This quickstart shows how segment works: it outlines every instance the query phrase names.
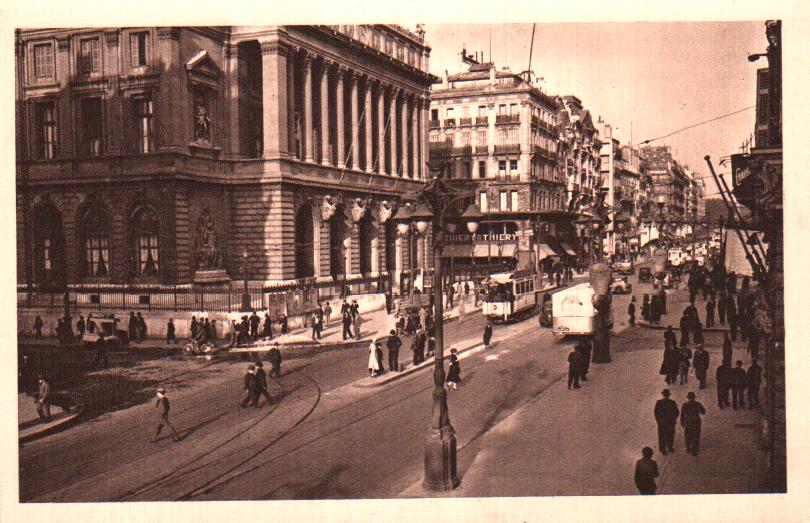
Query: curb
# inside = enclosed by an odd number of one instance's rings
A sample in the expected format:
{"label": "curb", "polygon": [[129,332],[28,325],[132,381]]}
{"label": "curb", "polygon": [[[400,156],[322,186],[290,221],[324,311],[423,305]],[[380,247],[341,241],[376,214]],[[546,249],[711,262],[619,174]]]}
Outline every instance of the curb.
{"label": "curb", "polygon": [[[637,321],[635,325],[642,327],[653,330],[666,330],[667,326],[658,324],[651,324],[647,322],[641,321]],[[704,327],[702,332],[728,332],[730,328],[722,327],[709,327],[711,328]],[[673,332],[679,333],[679,329],[673,326]]]}
{"label": "curb", "polygon": [[84,404],[73,396],[67,393],[61,391],[57,391],[58,395],[68,399],[73,405],[70,410],[71,415],[49,425],[45,426],[41,429],[25,435],[18,438],[20,444],[30,442],[66,429],[77,423],[84,410]]}

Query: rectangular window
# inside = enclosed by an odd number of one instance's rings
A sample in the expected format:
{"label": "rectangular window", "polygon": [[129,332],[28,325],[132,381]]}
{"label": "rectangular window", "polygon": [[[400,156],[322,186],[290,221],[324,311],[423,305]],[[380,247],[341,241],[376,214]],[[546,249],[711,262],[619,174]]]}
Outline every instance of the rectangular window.
{"label": "rectangular window", "polygon": [[88,237],[86,240],[86,257],[88,276],[93,277],[104,277],[109,276],[109,243],[107,237]]}
{"label": "rectangular window", "polygon": [[139,237],[139,247],[138,251],[139,263],[139,274],[143,277],[156,276],[159,274],[158,243],[158,238],[156,234],[144,234]]}
{"label": "rectangular window", "polygon": [[470,116],[470,111],[469,106],[464,106],[462,110],[463,112],[463,117],[465,118],[469,118]]}
{"label": "rectangular window", "polygon": [[40,159],[54,159],[56,155],[57,146],[55,102],[49,101],[35,104],[35,133],[36,149],[35,156]]}
{"label": "rectangular window", "polygon": [[155,147],[154,140],[154,108],[151,96],[146,95],[137,96],[132,99],[135,128],[135,137],[134,144],[136,152],[143,153],[153,152]]}
{"label": "rectangular window", "polygon": [[479,161],[478,164],[479,178],[485,178],[486,176],[486,162],[484,161]]}
{"label": "rectangular window", "polygon": [[501,160],[498,162],[499,172],[499,176],[503,177],[506,176],[506,166],[507,162],[505,160]]}
{"label": "rectangular window", "polygon": [[518,196],[518,191],[511,191],[511,210],[513,211],[517,211],[519,207]]}
{"label": "rectangular window", "polygon": [[462,145],[465,146],[470,146],[471,144],[471,133],[468,131],[466,131],[461,134],[462,141]]}
{"label": "rectangular window", "polygon": [[481,117],[486,117],[487,115],[487,106],[483,105],[482,106],[478,106],[478,116]]}
{"label": "rectangular window", "polygon": [[431,121],[437,121],[439,117],[438,114],[438,109],[431,109]]}
{"label": "rectangular window", "polygon": [[138,67],[147,65],[149,50],[149,34],[146,32],[139,32],[130,34],[130,45],[131,67]]}
{"label": "rectangular window", "polygon": [[510,160],[509,170],[512,175],[515,176],[517,175],[518,168],[517,164],[517,160]]}
{"label": "rectangular window", "polygon": [[53,45],[50,43],[44,43],[42,44],[37,44],[33,46],[34,64],[34,75],[35,79],[40,81],[43,80],[53,79],[54,75],[54,66]]}
{"label": "rectangular window", "polygon": [[483,212],[488,212],[488,204],[487,193],[486,191],[483,191],[479,192],[479,204],[480,212],[485,213]]}
{"label": "rectangular window", "polygon": [[43,240],[43,248],[44,270],[47,271],[51,271],[52,267],[51,258],[51,241],[48,237]]}
{"label": "rectangular window", "polygon": [[512,115],[517,115],[519,114],[518,105],[517,103],[513,103],[511,104],[510,105],[510,109],[509,114]]}
{"label": "rectangular window", "polygon": [[80,111],[81,133],[82,131],[81,142],[82,153],[89,156],[99,156],[102,151],[103,119],[102,116],[102,99],[98,97],[84,98],[81,102]]}
{"label": "rectangular window", "polygon": [[498,107],[498,114],[501,115],[506,115],[507,113],[507,105],[505,104],[500,104]]}
{"label": "rectangular window", "polygon": [[446,109],[446,118],[453,118],[453,109],[452,107]]}
{"label": "rectangular window", "polygon": [[508,196],[507,191],[500,191],[499,194],[499,209],[502,211],[507,210],[508,202]]}
{"label": "rectangular window", "polygon": [[487,142],[487,132],[485,131],[479,131],[477,134],[477,143],[476,141],[477,146],[479,146],[484,147],[488,145]]}
{"label": "rectangular window", "polygon": [[90,38],[80,40],[80,45],[78,61],[78,70],[81,75],[88,75],[100,72],[101,68],[100,43],[99,38]]}

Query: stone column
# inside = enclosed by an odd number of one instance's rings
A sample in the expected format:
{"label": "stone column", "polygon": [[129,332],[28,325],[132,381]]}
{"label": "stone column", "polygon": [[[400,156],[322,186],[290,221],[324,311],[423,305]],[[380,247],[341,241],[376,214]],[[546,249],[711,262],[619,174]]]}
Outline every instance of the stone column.
{"label": "stone column", "polygon": [[347,161],[354,170],[359,170],[359,134],[358,77],[352,73],[349,80],[350,84],[350,119],[351,135],[350,152]]}
{"label": "stone column", "polygon": [[336,84],[336,136],[337,158],[337,166],[341,168],[345,167],[345,126],[344,119],[345,115],[344,106],[344,76],[345,70],[342,66],[337,69]]}
{"label": "stone column", "polygon": [[322,62],[320,89],[321,107],[321,163],[325,165],[331,165],[331,160],[329,138],[330,137],[329,126],[329,106],[328,102],[329,96],[329,63]]}
{"label": "stone column", "polygon": [[423,97],[422,102],[420,128],[420,145],[421,149],[420,154],[420,171],[421,179],[427,179],[427,165],[429,150],[429,121],[430,101],[428,97]]}
{"label": "stone column", "polygon": [[377,82],[377,108],[378,116],[377,120],[378,124],[377,149],[377,167],[376,171],[381,174],[386,173],[385,160],[385,127],[386,123],[385,119],[384,100],[384,90],[381,84]]}
{"label": "stone column", "polygon": [[288,48],[277,41],[260,41],[262,57],[262,81],[263,143],[263,154],[263,158],[288,156],[288,126]]}
{"label": "stone column", "polygon": [[[296,156],[296,150],[295,137],[296,133],[295,120],[296,115],[295,84],[295,61],[293,51],[291,51],[290,56],[287,61],[287,78],[286,82],[287,88],[287,100],[288,104],[287,117],[287,135],[286,146],[290,156],[292,157]],[[265,140],[267,139],[265,134]]]}
{"label": "stone column", "polygon": [[228,108],[228,129],[227,138],[229,142],[227,148],[227,156],[236,157],[240,157],[242,152],[241,147],[239,89],[239,83],[238,78],[239,68],[238,45],[234,44],[230,44],[225,47],[225,53],[227,61],[228,96],[226,104]]}
{"label": "stone column", "polygon": [[411,152],[412,167],[411,172],[411,177],[415,179],[420,179],[420,168],[419,155],[422,142],[419,130],[418,119],[421,114],[421,101],[413,97],[411,105],[411,141],[412,145]]}
{"label": "stone column", "polygon": [[411,137],[408,131],[408,100],[407,95],[403,92],[401,111],[401,148],[400,152],[401,158],[400,162],[402,167],[401,172],[402,177],[408,177],[408,147]]}
{"label": "stone column", "polygon": [[389,92],[390,96],[389,103],[389,110],[390,120],[389,125],[390,135],[389,139],[390,153],[390,173],[392,176],[396,176],[398,172],[397,155],[397,138],[396,111],[398,88],[391,87]]}
{"label": "stone column", "polygon": [[373,142],[372,135],[373,129],[372,118],[373,114],[372,107],[371,84],[370,78],[365,83],[365,99],[364,103],[365,127],[365,169],[367,173],[371,173],[373,170]]}
{"label": "stone column", "polygon": [[304,58],[304,127],[302,134],[305,146],[305,161],[314,162],[313,125],[313,101],[312,63],[315,55],[309,53],[305,53]]}

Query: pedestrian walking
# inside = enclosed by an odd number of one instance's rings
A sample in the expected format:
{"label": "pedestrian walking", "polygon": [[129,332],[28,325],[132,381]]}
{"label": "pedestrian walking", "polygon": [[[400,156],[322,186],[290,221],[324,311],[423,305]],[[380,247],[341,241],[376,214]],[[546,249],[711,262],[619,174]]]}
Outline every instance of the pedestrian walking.
{"label": "pedestrian walking", "polygon": [[137,312],[138,341],[142,341],[146,338],[147,334],[147,326],[145,320],[140,312]]}
{"label": "pedestrian walking", "polygon": [[34,330],[34,335],[35,339],[43,339],[42,329],[45,324],[42,319],[38,314],[35,318],[33,326]]}
{"label": "pedestrian walking", "polygon": [[690,340],[689,334],[691,326],[691,321],[686,310],[685,309],[680,319],[679,327],[680,329],[680,346],[685,346],[689,344]]}
{"label": "pedestrian walking", "polygon": [[679,349],[676,347],[671,345],[667,345],[664,350],[663,359],[659,373],[665,376],[665,382],[668,384],[675,384],[679,370],[680,356]]}
{"label": "pedestrian walking", "polygon": [[[133,341],[138,339],[138,320],[135,315],[134,311],[130,311],[130,314],[128,324],[128,331],[129,339]],[[94,331],[88,329],[91,333]]]}
{"label": "pedestrian walking", "polygon": [[417,342],[418,359],[420,364],[425,361],[425,354],[428,338],[424,328],[421,328],[418,332],[415,338]]}
{"label": "pedestrian walking", "polygon": [[312,340],[320,339],[320,322],[321,320],[319,315],[317,313],[313,314],[311,319],[312,323]]}
{"label": "pedestrian walking", "polygon": [[167,325],[166,334],[166,340],[167,344],[172,343],[177,344],[175,333],[175,326],[172,318],[169,318]]}
{"label": "pedestrian walking", "polygon": [[50,406],[51,402],[51,385],[45,380],[44,375],[38,375],[38,388],[35,397],[36,410],[40,419],[44,422],[49,422],[51,418]]}
{"label": "pedestrian walking", "polygon": [[629,323],[631,327],[635,325],[636,304],[635,306],[636,299],[634,295],[631,299],[629,306],[628,304],[628,309]]}
{"label": "pedestrian walking", "polygon": [[692,323],[693,329],[693,340],[695,344],[704,344],[705,342],[703,331],[703,326],[699,319],[695,319]]}
{"label": "pedestrian walking", "polygon": [[581,341],[581,352],[582,356],[581,361],[580,381],[587,381],[587,375],[589,371],[592,353],[592,343],[590,339],[587,338]]}
{"label": "pedestrian walking", "polygon": [[706,303],[706,327],[710,328],[714,327],[714,323],[715,305],[716,305],[713,298],[709,296],[709,300]]}
{"label": "pedestrian walking", "polygon": [[738,410],[738,404],[740,408],[745,409],[745,395],[747,388],[747,376],[746,372],[742,367],[742,361],[738,360],[735,367],[731,371],[729,380],[731,389],[732,401],[732,406],[733,410]]}
{"label": "pedestrian walking", "polygon": [[649,294],[644,294],[641,309],[643,319],[648,322],[651,321],[650,306],[650,298]]}
{"label": "pedestrian walking", "polygon": [[688,382],[688,376],[691,365],[691,360],[692,354],[691,350],[687,347],[682,347],[680,350],[679,373],[680,379],[680,384],[682,385]]}
{"label": "pedestrian walking", "polygon": [[165,389],[159,387],[156,391],[156,400],[155,407],[157,411],[159,419],[155,434],[152,440],[152,443],[156,443],[160,434],[165,426],[168,426],[172,432],[174,441],[178,443],[181,439],[173,424],[169,421],[170,403],[168,398],[165,394]]}
{"label": "pedestrian walking", "polygon": [[722,347],[723,362],[731,362],[732,358],[732,343],[729,337],[729,333],[724,331],[724,339]]}
{"label": "pedestrian walking", "polygon": [[456,348],[450,348],[450,359],[446,382],[448,389],[458,390],[458,387],[461,382],[460,375],[460,366]]}
{"label": "pedestrian walking", "polygon": [[705,350],[703,345],[698,345],[693,358],[693,365],[696,378],[699,380],[699,389],[705,389],[707,371],[709,367],[709,353]]}
{"label": "pedestrian walking", "polygon": [[260,319],[255,310],[254,310],[251,315],[249,319],[250,331],[250,335],[253,340],[258,339],[258,328],[260,323]]}
{"label": "pedestrian walking", "polygon": [[263,322],[263,338],[269,339],[273,339],[272,322],[269,313],[265,313],[265,316]]}
{"label": "pedestrian walking", "polygon": [[665,348],[669,346],[670,347],[675,347],[677,344],[677,338],[675,334],[671,325],[669,325],[664,333]]}
{"label": "pedestrian walking", "polygon": [[701,415],[705,415],[706,411],[702,404],[695,400],[695,393],[690,391],[687,395],[688,401],[683,404],[681,408],[681,424],[684,430],[686,450],[695,456],[698,455],[699,450],[701,427]]}
{"label": "pedestrian walking", "polygon": [[410,349],[412,353],[412,358],[413,366],[418,366],[421,362],[419,356],[419,337],[421,329],[417,335],[412,337]]}
{"label": "pedestrian walking", "polygon": [[281,335],[285,335],[288,334],[288,318],[286,314],[284,313],[283,312],[279,320],[280,328]]}
{"label": "pedestrian walking", "polygon": [[717,309],[719,324],[724,326],[726,322],[726,311],[727,301],[725,293],[721,292],[717,304]]}
{"label": "pedestrian walking", "polygon": [[195,316],[192,316],[190,324],[190,335],[192,340],[196,339],[198,334],[199,326],[198,327],[198,322]]}
{"label": "pedestrian walking", "polygon": [[568,356],[568,361],[569,365],[568,374],[568,389],[577,389],[581,388],[579,382],[582,365],[582,353],[577,346]]}
{"label": "pedestrian walking", "polygon": [[361,327],[363,320],[358,310],[354,314],[353,322],[353,326],[355,338],[359,340],[361,337]]}
{"label": "pedestrian walking", "polygon": [[392,291],[389,289],[385,291],[385,301],[386,313],[390,315],[393,310],[393,296]]}
{"label": "pedestrian walking", "polygon": [[272,398],[268,391],[268,383],[266,373],[263,367],[263,363],[260,361],[255,364],[256,370],[256,377],[258,384],[259,394],[263,396],[266,401],[266,405],[272,403]]}
{"label": "pedestrian walking", "polygon": [[279,343],[275,342],[273,346],[270,350],[268,354],[268,360],[270,361],[272,368],[271,372],[271,376],[273,376],[277,379],[281,379],[281,371],[282,357],[281,353],[279,349]]}
{"label": "pedestrian walking", "polygon": [[730,405],[728,394],[732,377],[730,373],[731,371],[730,360],[724,360],[720,366],[716,370],[716,382],[718,397],[718,405],[721,410]]}
{"label": "pedestrian walking", "polygon": [[448,288],[447,292],[448,304],[449,308],[453,308],[454,306],[454,298],[455,292],[454,285],[450,285]]}
{"label": "pedestrian walking", "polygon": [[260,393],[260,387],[256,373],[255,366],[251,364],[248,367],[244,379],[244,389],[246,392],[245,398],[241,401],[241,407],[244,408],[250,406],[256,407]]}
{"label": "pedestrian walking", "polygon": [[342,322],[343,332],[342,330],[343,340],[345,340],[353,337],[351,328],[352,322],[352,317],[350,312],[347,308],[342,314]]}
{"label": "pedestrian walking", "polygon": [[759,407],[759,393],[762,377],[762,367],[759,366],[755,357],[746,373],[746,378],[748,397],[748,402],[749,408],[753,410],[755,407]]}
{"label": "pedestrian walking", "polygon": [[401,340],[397,335],[395,330],[391,330],[388,338],[386,342],[386,346],[388,350],[388,357],[389,369],[392,371],[400,371],[399,362],[399,350],[402,344]]}
{"label": "pedestrian walking", "polygon": [[662,392],[663,399],[657,400],[654,410],[654,416],[657,424],[658,432],[658,443],[659,451],[664,455],[674,451],[674,438],[676,425],[679,414],[679,410],[676,402],[670,399],[670,390],[665,388]]}
{"label": "pedestrian walking", "polygon": [[331,306],[329,302],[327,301],[324,306],[323,309],[323,314],[325,318],[325,326],[328,326],[331,322],[331,316],[333,311]]}
{"label": "pedestrian walking", "polygon": [[493,332],[492,325],[491,321],[487,321],[487,323],[484,329],[483,336],[483,344],[485,349],[490,349],[491,347],[490,345],[492,337]]}

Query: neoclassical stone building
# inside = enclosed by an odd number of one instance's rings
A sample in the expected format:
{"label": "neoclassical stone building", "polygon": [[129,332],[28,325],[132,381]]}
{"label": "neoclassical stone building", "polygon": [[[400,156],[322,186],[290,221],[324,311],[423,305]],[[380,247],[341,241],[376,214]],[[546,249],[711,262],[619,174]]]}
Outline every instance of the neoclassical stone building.
{"label": "neoclassical stone building", "polygon": [[19,30],[16,41],[16,82],[18,282],[122,285],[145,284],[175,285],[243,278],[258,282],[369,277],[388,272],[395,276],[426,260],[424,238],[396,238],[390,218],[403,193],[419,189],[426,177],[430,75],[428,71],[429,49],[422,33],[391,25],[355,26],[171,27]]}

